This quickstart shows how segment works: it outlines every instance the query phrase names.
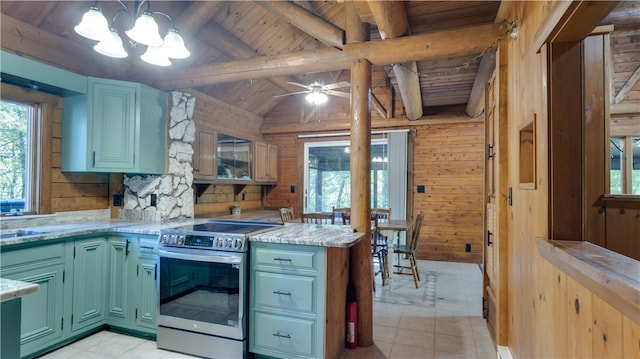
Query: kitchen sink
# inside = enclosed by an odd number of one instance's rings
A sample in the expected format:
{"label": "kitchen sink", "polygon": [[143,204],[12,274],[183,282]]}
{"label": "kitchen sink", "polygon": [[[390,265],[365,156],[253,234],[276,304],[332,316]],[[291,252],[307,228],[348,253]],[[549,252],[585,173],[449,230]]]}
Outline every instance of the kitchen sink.
{"label": "kitchen sink", "polygon": [[18,238],[21,237],[27,236],[40,235],[48,233],[49,232],[43,231],[31,230],[27,230],[17,229],[19,230],[3,231],[0,235],[0,239]]}

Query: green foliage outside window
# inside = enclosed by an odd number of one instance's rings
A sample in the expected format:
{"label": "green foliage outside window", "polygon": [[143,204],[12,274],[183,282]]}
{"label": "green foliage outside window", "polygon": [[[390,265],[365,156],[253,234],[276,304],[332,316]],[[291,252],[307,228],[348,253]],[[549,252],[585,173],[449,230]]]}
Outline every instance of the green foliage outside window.
{"label": "green foliage outside window", "polygon": [[27,119],[29,106],[12,102],[4,101],[0,101],[0,198],[3,200],[17,200],[24,199],[27,163],[27,136],[28,132]]}

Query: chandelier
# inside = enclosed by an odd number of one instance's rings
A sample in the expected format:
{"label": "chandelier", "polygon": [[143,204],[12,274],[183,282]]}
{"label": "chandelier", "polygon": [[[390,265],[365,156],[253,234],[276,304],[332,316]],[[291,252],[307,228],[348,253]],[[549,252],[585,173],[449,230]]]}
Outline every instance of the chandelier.
{"label": "chandelier", "polygon": [[[116,11],[110,25],[104,15],[96,0],[84,14],[80,23],[74,27],[75,32],[84,37],[98,42],[93,48],[97,52],[103,55],[116,58],[125,58],[129,55],[124,48],[122,39],[115,27],[116,18],[122,13],[126,13],[129,17],[129,26],[134,25],[124,32],[133,45],[139,44],[147,46],[146,52],[140,57],[144,62],[159,66],[170,66],[171,62],[169,58],[182,59],[189,57],[190,53],[185,47],[183,38],[179,34],[175,27],[175,22],[168,14],[158,11],[151,11],[149,0],[134,1],[134,11],[130,11],[122,1],[116,0],[123,8]],[[158,25],[154,19],[154,15],[164,16],[170,20],[171,26],[163,39],[160,35]],[[146,9],[141,12],[142,7],[146,2]]]}

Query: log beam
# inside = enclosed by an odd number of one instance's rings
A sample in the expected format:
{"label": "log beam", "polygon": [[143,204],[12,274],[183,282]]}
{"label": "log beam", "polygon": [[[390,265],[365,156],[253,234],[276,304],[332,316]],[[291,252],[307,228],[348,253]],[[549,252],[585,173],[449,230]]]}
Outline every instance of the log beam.
{"label": "log beam", "polygon": [[467,102],[466,112],[469,117],[474,118],[480,115],[484,111],[485,97],[485,85],[489,80],[495,68],[496,60],[496,52],[493,50],[488,50],[482,57],[469,98]]}
{"label": "log beam", "polygon": [[[382,41],[369,41],[344,45],[343,51],[331,48],[319,49],[269,56],[261,56],[244,60],[238,60],[225,63],[212,64],[161,74],[157,86],[165,90],[204,86],[221,83],[311,72],[331,71],[350,68],[353,59],[366,58],[373,64],[380,65],[437,59],[436,58],[474,55],[480,53],[497,37],[500,30],[497,24],[474,25],[466,28],[434,32],[426,34],[408,36]],[[473,42],[466,41],[473,37]]]}
{"label": "log beam", "polygon": [[316,15],[302,7],[292,2],[282,1],[256,1],[256,3],[286,20],[296,27],[327,45],[335,48],[342,49],[344,42],[344,31],[340,28]]}
{"label": "log beam", "polygon": [[[396,1],[387,1],[369,0],[368,3],[376,23],[381,36],[383,40],[388,39],[402,37],[409,34],[410,30],[404,2]],[[418,73],[417,63],[414,61],[405,63],[393,65],[393,69],[396,79],[407,117],[410,120],[415,120],[419,118],[423,115],[423,106]]]}
{"label": "log beam", "polygon": [[640,78],[640,64],[616,95],[615,97],[614,104],[618,104],[622,102],[629,92],[635,85]]}
{"label": "log beam", "polygon": [[[351,133],[350,144],[351,204],[351,226],[361,233],[365,233],[365,238],[370,238],[371,233],[370,210],[371,206],[370,191],[371,182],[370,178],[371,162],[371,130],[370,111],[371,63],[365,59],[354,60],[351,71]],[[372,264],[370,243],[368,239],[361,241],[351,248],[351,282],[355,288],[358,305],[358,326],[357,341],[359,346],[369,347],[373,345],[372,282]]]}

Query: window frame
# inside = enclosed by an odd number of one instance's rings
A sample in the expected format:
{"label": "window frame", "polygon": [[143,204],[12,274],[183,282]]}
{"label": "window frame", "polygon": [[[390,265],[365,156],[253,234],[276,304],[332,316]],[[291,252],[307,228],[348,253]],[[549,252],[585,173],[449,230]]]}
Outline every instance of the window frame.
{"label": "window frame", "polygon": [[27,185],[31,195],[25,199],[25,208],[29,209],[23,212],[24,215],[47,214],[51,212],[51,194],[53,135],[53,124],[56,113],[61,117],[61,98],[55,95],[28,89],[5,83],[0,83],[0,96],[3,100],[22,103],[32,107],[33,115],[32,129],[29,134],[32,147],[31,156],[31,168],[34,180]]}

